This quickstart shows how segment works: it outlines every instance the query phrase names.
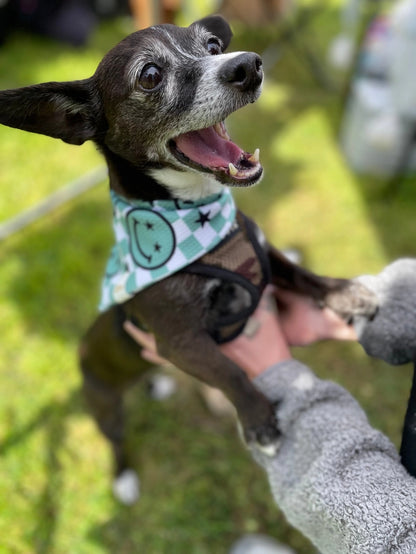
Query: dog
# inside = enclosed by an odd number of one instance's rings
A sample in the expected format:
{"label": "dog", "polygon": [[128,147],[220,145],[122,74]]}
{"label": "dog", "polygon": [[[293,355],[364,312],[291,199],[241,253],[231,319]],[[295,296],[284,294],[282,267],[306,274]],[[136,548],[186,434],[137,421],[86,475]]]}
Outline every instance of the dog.
{"label": "dog", "polygon": [[80,81],[46,83],[0,92],[0,124],[57,138],[76,146],[92,139],[107,162],[113,207],[116,242],[106,269],[100,314],[80,344],[80,361],[85,397],[98,426],[111,443],[115,464],[114,493],[127,504],[138,497],[138,480],[127,459],[123,444],[123,394],[150,365],[140,357],[140,348],[123,329],[123,323],[129,319],[155,335],[159,353],[187,373],[224,392],[236,409],[245,440],[273,453],[280,437],[274,407],[254,386],[242,370],[222,354],[217,345],[240,333],[267,283],[300,292],[330,307],[347,320],[358,313],[372,315],[377,307],[374,297],[363,287],[348,280],[317,276],[287,260],[277,249],[267,243],[257,225],[236,209],[229,189],[257,184],[263,175],[258,152],[247,153],[231,140],[223,122],[231,113],[259,99],[263,80],[262,59],[253,52],[225,53],[233,33],[223,17],[214,14],[183,28],[168,24],[155,26],[131,34],[106,54],[92,77]]}

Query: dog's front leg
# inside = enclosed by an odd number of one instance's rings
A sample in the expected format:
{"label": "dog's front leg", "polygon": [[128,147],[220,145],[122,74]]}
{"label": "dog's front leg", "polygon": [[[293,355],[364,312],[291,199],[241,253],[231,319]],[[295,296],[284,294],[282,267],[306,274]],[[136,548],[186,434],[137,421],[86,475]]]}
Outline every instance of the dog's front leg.
{"label": "dog's front leg", "polygon": [[235,407],[244,430],[244,437],[249,442],[255,441],[265,447],[273,446],[277,441],[279,434],[272,406],[264,395],[257,390],[243,370],[224,355],[206,330],[206,314],[203,307],[207,305],[207,300],[203,293],[206,282],[202,285],[199,276],[182,276],[171,277],[144,291],[125,304],[126,313],[129,318],[140,313],[140,320],[156,338],[158,352],[180,369],[213,387],[222,390]]}
{"label": "dog's front leg", "polygon": [[157,346],[161,354],[182,370],[213,387],[221,389],[233,404],[236,409],[240,421],[242,425],[245,439],[249,443],[256,442],[267,450],[273,451],[280,435],[273,407],[263,394],[256,389],[243,370],[221,353],[216,343],[204,332],[193,335],[190,343],[186,349],[157,337]]}
{"label": "dog's front leg", "polygon": [[321,306],[328,306],[344,319],[348,321],[357,315],[374,316],[377,310],[378,302],[376,296],[364,286],[354,280],[319,276],[291,262],[273,246],[269,245],[268,250],[272,274],[272,283],[279,287],[291,290],[312,298]]}

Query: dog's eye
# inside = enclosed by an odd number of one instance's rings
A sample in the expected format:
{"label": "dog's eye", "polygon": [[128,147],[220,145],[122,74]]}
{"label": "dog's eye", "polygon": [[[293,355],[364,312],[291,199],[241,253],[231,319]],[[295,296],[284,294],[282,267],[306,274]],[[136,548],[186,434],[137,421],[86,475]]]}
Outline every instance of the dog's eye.
{"label": "dog's eye", "polygon": [[146,90],[150,90],[154,89],[159,85],[162,80],[163,76],[162,71],[157,65],[151,64],[147,64],[143,69],[140,75],[139,79],[139,83],[140,87]]}
{"label": "dog's eye", "polygon": [[208,40],[207,49],[210,55],[217,55],[221,54],[222,50],[220,42],[215,38],[211,38]]}

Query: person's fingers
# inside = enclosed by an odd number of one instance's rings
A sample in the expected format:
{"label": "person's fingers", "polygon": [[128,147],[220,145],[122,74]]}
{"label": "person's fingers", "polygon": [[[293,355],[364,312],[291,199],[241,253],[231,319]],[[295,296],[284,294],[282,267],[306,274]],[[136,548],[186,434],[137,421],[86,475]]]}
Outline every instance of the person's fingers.
{"label": "person's fingers", "polygon": [[123,324],[124,329],[137,343],[143,347],[141,355],[144,359],[156,365],[169,365],[168,361],[160,356],[157,352],[157,348],[155,339],[153,335],[145,332],[140,329],[130,321],[126,320]]}
{"label": "person's fingers", "polygon": [[156,353],[150,350],[144,349],[142,349],[141,353],[141,357],[145,360],[155,365],[159,365],[164,366],[171,365],[168,361],[161,357]]}
{"label": "person's fingers", "polygon": [[154,336],[151,334],[143,331],[130,321],[126,320],[123,324],[124,330],[137,342],[145,348],[156,350],[156,346]]}

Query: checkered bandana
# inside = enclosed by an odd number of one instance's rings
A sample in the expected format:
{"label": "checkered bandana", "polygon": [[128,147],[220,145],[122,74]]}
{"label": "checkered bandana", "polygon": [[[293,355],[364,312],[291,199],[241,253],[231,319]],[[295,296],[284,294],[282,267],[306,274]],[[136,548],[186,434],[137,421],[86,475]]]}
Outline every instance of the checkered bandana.
{"label": "checkered bandana", "polygon": [[150,202],[123,198],[111,191],[111,195],[114,211],[114,228],[116,241],[107,264],[99,310],[104,311],[114,304],[126,301],[139,291],[172,274],[196,260],[214,248],[228,234],[235,220],[236,210],[233,198],[229,190],[225,187],[221,194],[213,195],[196,202],[165,200]]}

